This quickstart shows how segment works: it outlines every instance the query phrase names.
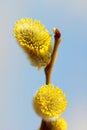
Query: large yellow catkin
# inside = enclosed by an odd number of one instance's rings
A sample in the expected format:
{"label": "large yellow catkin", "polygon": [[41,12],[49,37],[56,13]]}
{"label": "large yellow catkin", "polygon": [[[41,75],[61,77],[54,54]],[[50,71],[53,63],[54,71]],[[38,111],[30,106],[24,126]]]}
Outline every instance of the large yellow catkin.
{"label": "large yellow catkin", "polygon": [[50,120],[48,121],[53,120],[54,120],[58,118],[61,113],[65,110],[67,103],[67,101],[65,95],[60,88],[56,86],[56,88],[54,85],[50,84],[46,85],[46,84],[42,86],[37,90],[37,91],[33,98],[33,105],[36,112],[39,116],[40,116],[45,120]]}
{"label": "large yellow catkin", "polygon": [[16,37],[17,40],[19,44],[23,49],[26,53],[29,59],[31,64],[34,66],[35,66],[39,68],[43,66],[45,66],[50,62],[52,50],[51,37],[51,36],[48,32],[48,30],[46,30],[43,24],[41,24],[39,20],[34,20],[31,18],[22,18],[18,20],[15,23],[13,30],[14,31],[13,36]]}

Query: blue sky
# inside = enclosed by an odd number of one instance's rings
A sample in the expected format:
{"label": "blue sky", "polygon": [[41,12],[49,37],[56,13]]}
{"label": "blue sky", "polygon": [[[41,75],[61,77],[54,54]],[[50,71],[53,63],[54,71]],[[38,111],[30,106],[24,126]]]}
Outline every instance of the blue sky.
{"label": "blue sky", "polygon": [[68,101],[67,108],[62,115],[67,121],[68,125],[68,130],[86,130],[87,128],[87,9],[86,4],[87,6],[87,0],[70,0],[72,1],[66,0],[67,1],[61,0],[46,0],[42,1],[38,0],[37,1],[33,0],[17,0],[13,1],[9,0],[8,1],[2,0],[0,2],[0,61],[0,130],[34,130],[38,128],[40,124],[41,119],[37,116],[32,107],[32,98],[35,92],[40,86],[44,84],[45,80],[43,69],[38,72],[36,68],[30,66],[29,62],[26,57],[26,56],[22,50],[18,45],[15,39],[12,35],[13,31],[12,32],[13,26],[15,21],[23,17],[31,17],[40,20],[52,34],[52,28],[55,27],[60,28],[62,40],[58,51],[57,58],[55,62],[51,78],[51,83],[58,86],[63,89],[66,94]]}

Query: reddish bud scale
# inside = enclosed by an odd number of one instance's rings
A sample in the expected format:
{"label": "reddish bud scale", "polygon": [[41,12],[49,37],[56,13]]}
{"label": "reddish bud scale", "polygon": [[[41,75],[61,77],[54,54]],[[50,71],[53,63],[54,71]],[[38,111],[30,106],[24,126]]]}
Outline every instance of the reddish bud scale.
{"label": "reddish bud scale", "polygon": [[59,38],[61,37],[61,33],[60,32],[56,27],[55,32],[55,36]]}

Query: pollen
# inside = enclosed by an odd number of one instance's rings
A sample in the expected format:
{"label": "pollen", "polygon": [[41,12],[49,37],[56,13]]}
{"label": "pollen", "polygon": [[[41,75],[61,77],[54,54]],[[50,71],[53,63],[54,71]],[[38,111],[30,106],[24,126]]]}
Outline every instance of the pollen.
{"label": "pollen", "polygon": [[39,68],[43,66],[45,66],[49,63],[51,56],[52,51],[51,36],[48,32],[48,30],[46,30],[44,25],[39,22],[41,21],[37,20],[33,20],[32,18],[22,18],[18,20],[17,20],[14,25],[13,31],[14,31],[13,35],[17,40],[19,44],[23,49],[26,53],[29,59],[30,59],[30,63],[34,66],[37,66]]}
{"label": "pollen", "polygon": [[39,88],[35,95],[33,99],[33,105],[35,110],[38,115],[42,116],[42,118],[47,118],[47,120],[50,116],[50,118],[54,118],[58,116],[59,116],[59,114],[63,113],[61,112],[65,110],[67,102],[65,95],[60,88],[56,86],[56,88],[54,85],[50,84],[47,85],[44,85]]}

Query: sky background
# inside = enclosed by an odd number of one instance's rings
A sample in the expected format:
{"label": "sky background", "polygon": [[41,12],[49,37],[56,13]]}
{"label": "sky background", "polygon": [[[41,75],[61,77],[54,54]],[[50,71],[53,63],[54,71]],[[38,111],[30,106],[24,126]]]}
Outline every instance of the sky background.
{"label": "sky background", "polygon": [[51,79],[51,83],[60,87],[66,94],[68,102],[67,109],[63,112],[62,116],[67,120],[68,126],[68,130],[87,130],[87,0],[42,0],[44,1],[39,0],[35,1],[36,0],[0,0],[0,130],[37,130],[41,122],[41,118],[37,116],[33,109],[32,104],[32,98],[34,94],[39,87],[44,84],[45,78],[43,68],[38,73],[37,68],[32,67],[26,57],[23,51],[18,45],[14,37],[12,36],[14,23],[17,20],[23,17],[32,17],[33,19],[37,19],[41,21],[49,31],[52,34],[52,27],[58,27],[61,32],[61,37],[62,39],[52,73]]}

